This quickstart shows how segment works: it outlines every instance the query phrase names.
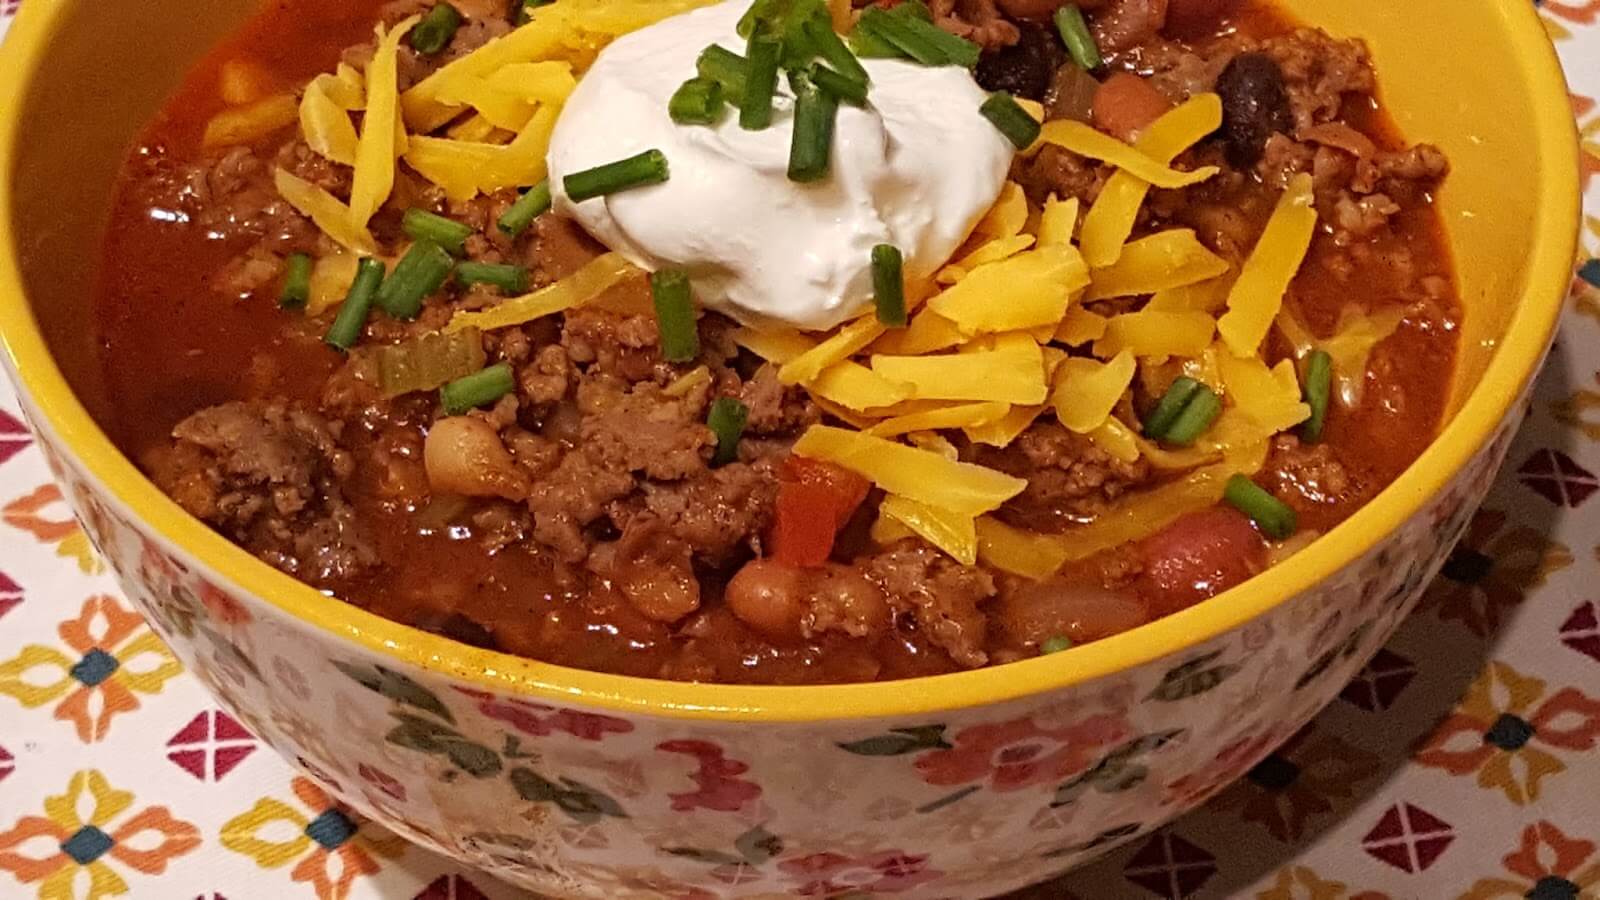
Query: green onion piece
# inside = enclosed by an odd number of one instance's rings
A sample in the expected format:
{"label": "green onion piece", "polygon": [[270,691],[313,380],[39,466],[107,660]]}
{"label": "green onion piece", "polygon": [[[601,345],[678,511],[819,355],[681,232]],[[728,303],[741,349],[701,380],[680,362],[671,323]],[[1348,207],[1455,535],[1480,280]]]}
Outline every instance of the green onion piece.
{"label": "green onion piece", "polygon": [[418,53],[429,56],[439,53],[450,43],[462,21],[462,15],[449,3],[441,2],[434,6],[410,32],[409,39],[412,46]]}
{"label": "green onion piece", "polygon": [[858,24],[845,39],[848,48],[859,58],[882,58],[897,59],[908,57],[900,49],[868,28],[863,28]]}
{"label": "green onion piece", "polygon": [[1302,394],[1311,411],[1310,417],[1301,425],[1300,435],[1306,442],[1315,443],[1320,440],[1328,411],[1332,385],[1332,358],[1326,351],[1316,350],[1307,356]]}
{"label": "green onion piece", "polygon": [[1193,444],[1211,425],[1220,413],[1222,406],[1221,398],[1208,387],[1201,385],[1190,399],[1171,426],[1161,438],[1164,442],[1177,446],[1188,446]]}
{"label": "green onion piece", "polygon": [[670,98],[668,106],[669,115],[676,123],[709,125],[716,123],[722,114],[724,103],[721,84],[713,79],[697,76],[684,82]]}
{"label": "green onion piece", "polygon": [[339,350],[347,350],[359,340],[379,287],[384,279],[385,267],[382,261],[369,257],[363,257],[359,262],[356,276],[333,322],[324,338],[325,343]]}
{"label": "green onion piece", "polygon": [[738,105],[744,94],[748,78],[748,62],[743,56],[717,45],[710,45],[702,52],[697,61],[698,76],[716,81],[721,85],[723,96],[727,102]]}
{"label": "green onion piece", "polygon": [[836,100],[850,103],[857,106],[865,104],[867,97],[867,82],[852,79],[820,64],[813,64],[807,71],[810,80],[818,87]]}
{"label": "green onion piece", "polygon": [[750,39],[747,54],[747,76],[745,89],[739,100],[739,124],[746,130],[761,130],[770,126],[782,45],[778,39],[758,34]]}
{"label": "green onion piece", "polygon": [[865,28],[918,62],[930,66],[956,65],[967,68],[975,67],[980,54],[979,46],[909,14],[894,15],[873,6],[864,11],[858,22],[858,29]]}
{"label": "green onion piece", "polygon": [[667,160],[659,150],[652,149],[627,158],[566,176],[563,185],[570,200],[575,203],[596,197],[647,185],[665,182],[669,176]]}
{"label": "green onion piece", "polygon": [[290,309],[303,308],[309,300],[310,288],[310,279],[313,266],[312,258],[307,253],[293,253],[285,260],[286,272],[279,300],[279,308]]}
{"label": "green onion piece", "polygon": [[755,0],[736,25],[736,33],[742,38],[748,39],[759,30],[769,34],[774,33],[779,23],[789,15],[792,5],[790,0]]}
{"label": "green onion piece", "polygon": [[536,8],[547,5],[555,0],[522,0],[515,24],[520,26],[528,23],[531,18],[532,11]]}
{"label": "green onion piece", "polygon": [[933,17],[930,8],[921,0],[903,0],[889,11],[893,15],[907,15],[929,23],[933,23]]}
{"label": "green onion piece", "polygon": [[498,288],[506,294],[519,294],[528,290],[529,274],[527,267],[510,264],[498,264],[463,261],[455,266],[455,277],[458,283],[464,286],[476,284],[487,284]]}
{"label": "green onion piece", "polygon": [[378,302],[391,317],[398,319],[412,319],[420,312],[425,298],[440,289],[454,267],[456,261],[442,247],[430,240],[417,240],[409,249],[382,284],[377,297]]}
{"label": "green onion piece", "polygon": [[1081,9],[1075,4],[1069,3],[1056,10],[1054,14],[1054,22],[1072,60],[1080,67],[1086,70],[1091,70],[1099,67],[1104,63],[1095,39],[1089,29]]}
{"label": "green onion piece", "polygon": [[463,414],[473,409],[491,404],[510,392],[516,384],[510,364],[502,362],[449,382],[440,388],[440,401],[446,415],[453,416]]}
{"label": "green onion piece", "polygon": [[1235,474],[1228,480],[1224,493],[1225,501],[1249,517],[1267,536],[1276,540],[1283,540],[1295,534],[1297,524],[1294,510],[1242,474]]}
{"label": "green onion piece", "polygon": [[1047,639],[1039,645],[1040,655],[1047,655],[1061,652],[1070,648],[1073,644],[1070,638],[1060,635],[1056,635]]}
{"label": "green onion piece", "polygon": [[482,369],[486,361],[480,331],[472,326],[456,332],[429,332],[396,344],[355,351],[359,353],[369,352],[376,359],[379,387],[385,397],[390,398],[412,392],[436,389],[450,381]]}
{"label": "green onion piece", "polygon": [[663,358],[672,362],[687,362],[699,355],[698,335],[688,276],[683,270],[668,268],[651,273],[650,282],[655,311],[657,316],[660,346]]}
{"label": "green onion piece", "polygon": [[1174,380],[1148,417],[1144,420],[1142,430],[1146,437],[1155,440],[1164,438],[1192,398],[1202,386],[1200,382],[1187,376],[1180,376]]}
{"label": "green onion piece", "polygon": [[728,397],[720,397],[712,404],[707,420],[707,425],[716,437],[717,443],[712,462],[716,466],[724,465],[735,460],[737,456],[738,443],[747,422],[749,411],[747,406],[736,398]]}
{"label": "green onion piece", "polygon": [[513,237],[520,234],[539,216],[549,209],[552,203],[550,186],[547,179],[541,181],[526,192],[506,210],[498,220],[497,227],[504,233]]}
{"label": "green onion piece", "polygon": [[908,318],[904,297],[904,283],[902,267],[902,252],[892,244],[877,244],[871,251],[871,266],[877,319],[884,325],[895,328],[907,326]]}
{"label": "green onion piece", "polygon": [[859,82],[864,86],[871,81],[866,70],[840,37],[833,29],[831,21],[824,10],[821,15],[807,18],[802,25],[803,32],[810,46],[823,61],[840,76]]}
{"label": "green onion piece", "polygon": [[838,103],[831,95],[817,88],[804,73],[792,73],[790,80],[796,94],[793,127],[787,173],[789,180],[801,183],[809,183],[825,178],[829,172],[831,148]]}
{"label": "green onion piece", "polygon": [[465,241],[474,233],[474,229],[464,224],[419,208],[408,208],[404,214],[402,221],[403,231],[416,241],[429,240],[454,254],[463,253]]}
{"label": "green onion piece", "polygon": [[1002,91],[992,94],[980,107],[980,112],[1019,150],[1026,150],[1037,138],[1043,127],[1018,104],[1009,93]]}

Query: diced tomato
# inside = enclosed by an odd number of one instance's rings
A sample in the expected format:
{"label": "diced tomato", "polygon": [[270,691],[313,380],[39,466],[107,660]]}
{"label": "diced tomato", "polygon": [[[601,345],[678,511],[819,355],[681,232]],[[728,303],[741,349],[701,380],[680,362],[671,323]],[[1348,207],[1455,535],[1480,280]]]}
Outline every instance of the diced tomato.
{"label": "diced tomato", "polygon": [[1134,142],[1142,130],[1168,110],[1172,104],[1143,77],[1127,72],[1118,72],[1109,76],[1096,91],[1092,103],[1092,119],[1095,127],[1126,142]]}
{"label": "diced tomato", "polygon": [[1145,561],[1138,587],[1151,603],[1153,616],[1162,616],[1181,610],[1241,583],[1266,568],[1267,545],[1247,517],[1230,507],[1220,506],[1186,515],[1140,543],[1137,549]]}
{"label": "diced tomato", "polygon": [[828,559],[836,536],[867,495],[871,485],[864,477],[833,464],[792,455],[781,466],[774,526],[772,532],[772,557],[779,562],[795,566],[820,566]]}

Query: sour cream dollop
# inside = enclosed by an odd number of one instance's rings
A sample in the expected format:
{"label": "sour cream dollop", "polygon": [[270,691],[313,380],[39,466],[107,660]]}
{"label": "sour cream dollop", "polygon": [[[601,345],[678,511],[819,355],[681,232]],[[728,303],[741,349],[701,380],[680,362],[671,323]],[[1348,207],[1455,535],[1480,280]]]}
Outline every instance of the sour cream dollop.
{"label": "sour cream dollop", "polygon": [[[868,107],[839,106],[829,177],[813,184],[792,183],[786,176],[792,128],[793,95],[781,78],[773,125],[762,131],[744,131],[731,108],[715,127],[676,124],[666,111],[671,94],[696,72],[697,56],[712,42],[742,54],[746,45],[735,29],[750,0],[731,0],[670,18],[620,38],[602,51],[567,102],[551,138],[548,163],[556,211],[575,219],[599,241],[648,270],[674,266],[690,272],[698,302],[748,324],[786,324],[808,329],[825,329],[864,312],[871,304],[870,250],[884,242],[901,248],[908,276],[927,277],[946,261],[998,197],[1015,149],[978,111],[986,95],[966,69],[926,67],[905,61],[862,59],[871,79]],[[669,160],[669,181],[572,204],[560,186],[565,176],[656,148]]]}

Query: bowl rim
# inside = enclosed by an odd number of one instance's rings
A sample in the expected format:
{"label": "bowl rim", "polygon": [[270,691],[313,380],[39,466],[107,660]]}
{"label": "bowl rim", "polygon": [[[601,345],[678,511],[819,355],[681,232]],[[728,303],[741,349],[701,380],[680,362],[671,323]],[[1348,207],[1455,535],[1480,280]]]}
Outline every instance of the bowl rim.
{"label": "bowl rim", "polygon": [[[1520,302],[1490,363],[1452,421],[1400,477],[1350,518],[1297,554],[1294,566],[1278,565],[1213,599],[1122,634],[1054,656],[918,679],[824,686],[755,686],[676,682],[575,669],[468,646],[401,624],[329,597],[266,564],[187,514],[143,475],[92,420],[49,352],[20,284],[17,224],[10,219],[22,117],[0,116],[0,343],[20,394],[76,461],[117,501],[165,542],[193,559],[205,575],[269,604],[289,618],[381,658],[394,658],[442,676],[505,694],[635,714],[714,721],[800,722],[919,716],[1011,701],[1088,682],[1184,652],[1269,612],[1355,561],[1422,509],[1487,445],[1539,369],[1564,305],[1576,252],[1580,214],[1577,134],[1561,69],[1534,6],[1522,0],[1494,0],[1533,96],[1536,131],[1533,142],[1545,159],[1538,188],[1538,228]],[[64,24],[70,2],[25,4],[0,53],[0,109],[21,109],[53,37]]]}

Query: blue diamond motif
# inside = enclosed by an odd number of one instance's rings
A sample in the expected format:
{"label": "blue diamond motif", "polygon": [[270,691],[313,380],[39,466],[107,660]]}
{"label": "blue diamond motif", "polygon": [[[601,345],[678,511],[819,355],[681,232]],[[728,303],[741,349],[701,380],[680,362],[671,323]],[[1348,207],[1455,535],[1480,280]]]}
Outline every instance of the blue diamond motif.
{"label": "blue diamond motif", "polygon": [[90,825],[81,828],[67,840],[60,845],[62,851],[80,865],[87,865],[96,860],[115,845],[113,839],[97,827]]}
{"label": "blue diamond motif", "polygon": [[327,809],[305,827],[305,834],[329,851],[335,850],[348,841],[357,832],[357,826],[348,816],[338,809]]}
{"label": "blue diamond motif", "polygon": [[72,676],[86,686],[92,688],[104,682],[119,668],[120,663],[111,655],[98,648],[93,648],[69,671]]}

